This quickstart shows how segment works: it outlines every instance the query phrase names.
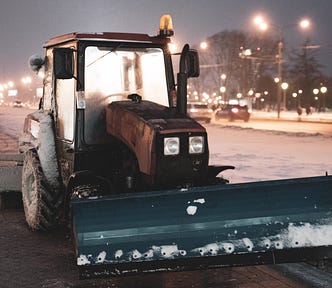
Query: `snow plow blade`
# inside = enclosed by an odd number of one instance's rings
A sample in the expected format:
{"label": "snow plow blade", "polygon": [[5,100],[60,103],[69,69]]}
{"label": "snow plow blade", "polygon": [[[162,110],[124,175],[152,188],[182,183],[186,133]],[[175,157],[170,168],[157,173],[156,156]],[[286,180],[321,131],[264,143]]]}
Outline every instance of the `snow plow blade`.
{"label": "snow plow blade", "polygon": [[74,242],[77,255],[77,264],[82,278],[91,278],[141,272],[174,271],[204,269],[228,266],[294,262],[332,258],[332,176],[319,177],[279,180],[192,188],[188,189],[148,192],[107,197],[80,199],[72,200]]}

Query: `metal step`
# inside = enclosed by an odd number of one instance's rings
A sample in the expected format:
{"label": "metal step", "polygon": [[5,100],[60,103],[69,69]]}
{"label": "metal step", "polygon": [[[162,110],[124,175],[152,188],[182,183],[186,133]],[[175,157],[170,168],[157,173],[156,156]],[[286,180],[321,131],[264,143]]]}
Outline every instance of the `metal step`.
{"label": "metal step", "polygon": [[21,191],[22,168],[22,167],[23,166],[0,166],[0,194],[4,192],[17,191]]}

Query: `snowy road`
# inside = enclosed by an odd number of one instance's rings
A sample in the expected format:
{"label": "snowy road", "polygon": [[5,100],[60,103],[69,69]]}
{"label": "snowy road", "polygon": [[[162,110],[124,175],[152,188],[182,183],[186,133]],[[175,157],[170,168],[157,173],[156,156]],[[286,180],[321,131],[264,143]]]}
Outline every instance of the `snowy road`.
{"label": "snowy road", "polygon": [[304,133],[314,135],[322,135],[332,137],[332,119],[325,119],[321,121],[318,119],[306,119],[298,122],[296,118],[291,119],[287,118],[279,120],[272,118],[261,118],[265,116],[263,115],[259,114],[248,122],[238,121],[233,122],[223,121],[218,121],[217,124],[221,124],[225,126],[232,127],[237,127],[257,129],[261,130],[270,131],[281,131],[291,133]]}
{"label": "snowy road", "polygon": [[234,165],[237,169],[224,172],[224,176],[234,183],[299,177],[324,175],[325,173],[332,174],[332,137],[319,134],[304,133],[299,130],[294,132],[290,132],[269,130],[262,130],[245,127],[248,123],[243,123],[244,127],[234,126],[230,127],[228,123],[211,124],[206,126],[209,135],[210,157],[210,164]]}
{"label": "snowy road", "polygon": [[[277,121],[272,119],[270,115],[258,114],[251,122],[236,121],[231,123],[225,121],[209,124],[204,124],[208,132],[210,153],[210,164],[219,165],[233,165],[237,169],[224,172],[223,176],[234,183],[289,178],[316,176],[324,175],[325,173],[332,174],[332,125],[325,122],[319,122],[319,118],[314,115],[299,122],[294,117],[292,122],[288,115],[287,121]],[[0,107],[0,132],[18,138],[23,128],[24,116],[32,111],[28,109],[5,107]]]}

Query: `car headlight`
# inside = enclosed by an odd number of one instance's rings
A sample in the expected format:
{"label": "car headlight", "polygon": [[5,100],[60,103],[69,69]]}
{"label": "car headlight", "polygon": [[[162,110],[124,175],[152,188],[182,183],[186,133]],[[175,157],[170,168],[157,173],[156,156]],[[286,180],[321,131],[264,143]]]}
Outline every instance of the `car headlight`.
{"label": "car headlight", "polygon": [[192,136],[194,137],[189,137],[189,154],[199,154],[204,152],[204,137],[202,136]]}
{"label": "car headlight", "polygon": [[178,137],[171,137],[169,138],[164,138],[164,155],[178,155],[180,150],[180,141]]}

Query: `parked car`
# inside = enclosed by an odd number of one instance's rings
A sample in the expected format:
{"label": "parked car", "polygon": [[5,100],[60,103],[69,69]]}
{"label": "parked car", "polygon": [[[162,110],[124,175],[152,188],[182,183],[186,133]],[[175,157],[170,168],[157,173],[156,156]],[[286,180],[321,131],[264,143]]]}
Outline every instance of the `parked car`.
{"label": "parked car", "polygon": [[243,120],[246,122],[248,122],[250,118],[251,114],[251,109],[249,109],[247,105],[242,106],[238,104],[233,104],[235,105],[228,104],[219,109],[215,112],[215,119],[217,120],[224,119],[228,119],[229,121],[233,121],[238,119]]}
{"label": "parked car", "polygon": [[13,107],[19,108],[23,107],[23,103],[20,101],[16,100],[15,102],[14,100]]}
{"label": "parked car", "polygon": [[213,110],[207,106],[209,105],[205,103],[196,102],[198,103],[188,103],[187,106],[187,113],[190,117],[199,121],[205,121],[206,123],[210,123],[213,116]]}

